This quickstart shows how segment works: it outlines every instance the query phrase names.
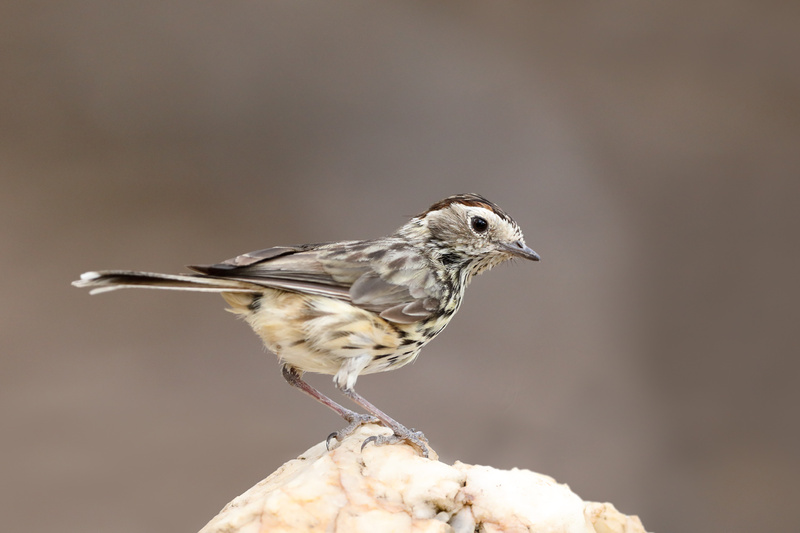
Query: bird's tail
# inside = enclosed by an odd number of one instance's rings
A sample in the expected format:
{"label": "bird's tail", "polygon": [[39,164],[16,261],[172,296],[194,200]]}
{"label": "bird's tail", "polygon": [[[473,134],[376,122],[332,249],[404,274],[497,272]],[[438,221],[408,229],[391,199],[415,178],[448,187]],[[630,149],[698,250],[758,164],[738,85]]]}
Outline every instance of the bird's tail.
{"label": "bird's tail", "polygon": [[80,279],[71,283],[77,287],[86,287],[91,289],[90,294],[95,294],[125,288],[142,288],[199,291],[204,292],[263,292],[264,288],[254,284],[239,280],[219,278],[201,275],[185,274],[178,275],[119,270],[93,271],[82,274]]}

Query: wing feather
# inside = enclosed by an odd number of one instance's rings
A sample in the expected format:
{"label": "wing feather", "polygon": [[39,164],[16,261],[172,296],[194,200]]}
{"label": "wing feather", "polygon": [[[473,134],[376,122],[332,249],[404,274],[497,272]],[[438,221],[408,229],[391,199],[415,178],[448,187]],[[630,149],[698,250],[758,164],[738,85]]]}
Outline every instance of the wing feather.
{"label": "wing feather", "polygon": [[413,253],[399,240],[387,243],[382,240],[379,244],[374,241],[357,241],[273,248],[247,253],[214,265],[188,267],[193,270],[209,276],[246,282],[262,286],[309,294],[321,295],[348,301],[359,307],[378,313],[387,320],[398,323],[412,323],[422,320],[439,308],[441,296],[436,280],[424,257],[418,253]]}

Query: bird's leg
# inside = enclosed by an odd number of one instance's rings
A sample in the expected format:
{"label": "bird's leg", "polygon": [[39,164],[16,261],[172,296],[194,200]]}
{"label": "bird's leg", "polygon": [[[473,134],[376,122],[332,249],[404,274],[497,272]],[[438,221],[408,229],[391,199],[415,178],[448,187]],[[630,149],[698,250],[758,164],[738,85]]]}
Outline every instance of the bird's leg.
{"label": "bird's leg", "polygon": [[372,423],[380,423],[381,421],[374,416],[365,414],[357,413],[342,406],[331,399],[310,385],[302,379],[302,374],[295,368],[289,365],[284,364],[282,368],[282,373],[284,378],[287,382],[331,409],[345,419],[350,424],[341,430],[331,433],[326,440],[326,445],[329,450],[331,449],[331,440],[334,439],[339,442],[351,434],[362,425]]}
{"label": "bird's leg", "polygon": [[422,432],[407,428],[383,412],[370,402],[351,388],[345,387],[341,389],[345,395],[357,404],[376,417],[386,426],[392,430],[394,434],[390,436],[385,435],[368,437],[362,444],[362,450],[367,444],[372,443],[376,445],[393,444],[406,441],[419,449],[422,455],[427,458],[428,456],[427,440]]}

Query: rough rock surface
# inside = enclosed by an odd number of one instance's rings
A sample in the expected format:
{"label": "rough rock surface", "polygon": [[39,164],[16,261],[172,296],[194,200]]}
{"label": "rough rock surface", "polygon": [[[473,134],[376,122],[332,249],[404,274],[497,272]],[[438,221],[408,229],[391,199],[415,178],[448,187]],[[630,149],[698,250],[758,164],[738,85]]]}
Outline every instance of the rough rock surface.
{"label": "rough rock surface", "polygon": [[407,532],[446,533],[543,532],[552,533],[645,533],[639,517],[622,515],[609,503],[584,502],[566,486],[547,476],[521,469],[503,470],[457,462],[452,466],[440,462],[432,449],[430,459],[421,458],[412,447],[405,445],[377,446],[369,445],[361,452],[361,444],[366,437],[387,432],[385,428],[373,425],[363,427],[334,450],[327,451],[324,442],[314,446],[297,459],[288,462],[271,475],[231,502],[202,529],[201,533],[326,532],[368,533]]}

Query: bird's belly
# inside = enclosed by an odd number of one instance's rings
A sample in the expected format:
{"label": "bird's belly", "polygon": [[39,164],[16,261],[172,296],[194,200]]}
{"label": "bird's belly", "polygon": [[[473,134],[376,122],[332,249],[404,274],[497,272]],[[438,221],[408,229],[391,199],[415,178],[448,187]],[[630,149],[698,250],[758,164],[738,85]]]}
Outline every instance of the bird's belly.
{"label": "bird's belly", "polygon": [[280,358],[281,362],[291,365],[302,371],[333,375],[337,373],[344,363],[351,358],[367,354],[373,358],[360,374],[379,372],[399,367],[412,361],[417,355],[421,345],[408,338],[414,325],[399,325],[391,324],[374,313],[355,306],[345,301],[321,296],[294,293],[267,289],[256,304],[252,305],[252,296],[240,293],[227,293],[222,295],[231,306],[231,311],[242,315],[263,341],[266,347]]}

